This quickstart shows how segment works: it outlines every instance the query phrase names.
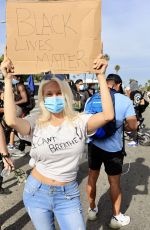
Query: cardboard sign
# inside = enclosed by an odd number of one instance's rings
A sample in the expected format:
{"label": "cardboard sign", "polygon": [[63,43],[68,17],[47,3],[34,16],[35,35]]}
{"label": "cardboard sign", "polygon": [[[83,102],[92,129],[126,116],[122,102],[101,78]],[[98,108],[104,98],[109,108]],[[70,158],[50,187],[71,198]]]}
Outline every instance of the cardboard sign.
{"label": "cardboard sign", "polygon": [[93,62],[100,52],[101,48],[100,31],[101,33],[101,0],[46,0],[42,1],[26,0],[7,0],[7,51],[7,55],[12,61],[14,65],[16,74],[35,74],[50,71],[53,73],[73,73],[94,72],[92,68]]}

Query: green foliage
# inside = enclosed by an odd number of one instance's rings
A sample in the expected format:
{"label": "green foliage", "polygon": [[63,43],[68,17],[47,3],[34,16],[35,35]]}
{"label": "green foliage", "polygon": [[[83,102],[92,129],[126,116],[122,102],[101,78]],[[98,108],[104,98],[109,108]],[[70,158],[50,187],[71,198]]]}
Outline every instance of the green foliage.
{"label": "green foliage", "polygon": [[[43,78],[43,74],[35,74],[37,75],[33,75],[34,82],[36,83],[40,82]],[[28,75],[22,75],[24,81],[27,81],[27,78],[30,76]]]}
{"label": "green foliage", "polygon": [[117,65],[115,67],[116,75],[120,69],[120,67],[121,66]]}
{"label": "green foliage", "polygon": [[3,60],[4,58],[4,55],[1,55],[0,60],[0,65]]}
{"label": "green foliage", "polygon": [[150,85],[148,86],[146,91],[150,91]]}
{"label": "green foliage", "polygon": [[34,82],[38,82],[37,83],[41,81],[43,78],[43,74],[35,74],[37,75],[33,75],[34,81]]}
{"label": "green foliage", "polygon": [[110,60],[110,56],[108,54],[104,54],[103,57],[105,60],[109,61]]}

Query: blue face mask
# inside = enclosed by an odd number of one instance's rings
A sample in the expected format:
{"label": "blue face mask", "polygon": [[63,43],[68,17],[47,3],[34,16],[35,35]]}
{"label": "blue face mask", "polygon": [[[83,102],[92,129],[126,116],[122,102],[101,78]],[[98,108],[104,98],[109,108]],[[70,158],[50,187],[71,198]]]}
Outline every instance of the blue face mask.
{"label": "blue face mask", "polygon": [[82,92],[84,89],[84,85],[80,85],[79,88]]}
{"label": "blue face mask", "polygon": [[12,79],[12,84],[15,85],[19,83],[19,80],[15,79]]}
{"label": "blue face mask", "polygon": [[44,102],[44,104],[47,110],[53,113],[61,113],[59,112],[63,111],[65,105],[65,101],[63,97],[59,96],[54,96],[52,97],[45,97]]}

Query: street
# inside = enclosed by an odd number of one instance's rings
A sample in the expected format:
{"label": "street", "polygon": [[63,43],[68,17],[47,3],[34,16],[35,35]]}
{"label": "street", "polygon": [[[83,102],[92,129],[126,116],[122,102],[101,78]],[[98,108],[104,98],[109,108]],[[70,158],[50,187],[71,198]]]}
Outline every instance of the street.
{"label": "street", "polygon": [[[126,142],[126,149],[127,155],[124,160],[123,172],[121,180],[123,196],[122,211],[123,213],[127,213],[131,218],[131,222],[128,226],[121,228],[128,230],[150,230],[150,221],[149,217],[150,211],[150,182],[150,171],[149,167],[150,161],[150,146],[147,147],[139,145],[136,147],[128,147]],[[2,195],[0,197],[0,220],[1,230],[33,230],[34,228],[23,205],[22,200],[22,195],[24,184],[18,185],[13,173],[9,177],[5,179],[4,183],[4,187],[7,187],[11,189],[12,193],[6,196]],[[86,146],[85,148],[85,152],[80,164],[78,179],[81,193],[81,198],[87,230],[107,230],[111,229],[108,226],[110,218],[112,214],[111,209],[111,203],[109,197],[109,188],[106,175],[103,168],[97,184],[97,202],[99,210],[98,217],[96,221],[87,221],[87,213],[88,205],[86,193],[86,186],[88,170],[87,160],[86,153]],[[27,155],[14,159],[16,168],[20,168],[29,173],[30,168],[28,164],[29,158],[28,153]],[[148,107],[144,115],[146,127],[150,127],[150,107]],[[30,147],[26,147],[26,152],[29,152]]]}

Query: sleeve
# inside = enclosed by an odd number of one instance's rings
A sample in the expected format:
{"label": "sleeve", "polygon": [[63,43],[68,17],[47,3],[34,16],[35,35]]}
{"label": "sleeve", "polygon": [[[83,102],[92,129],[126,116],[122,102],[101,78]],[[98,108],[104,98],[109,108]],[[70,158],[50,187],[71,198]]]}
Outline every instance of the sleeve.
{"label": "sleeve", "polygon": [[34,130],[36,125],[36,121],[38,117],[39,113],[38,115],[37,113],[33,115],[29,115],[24,118],[26,120],[30,123],[30,134],[28,135],[24,135],[26,136],[19,134],[21,133],[18,134],[20,138],[21,139],[31,142],[32,142]]}
{"label": "sleeve", "polygon": [[125,118],[127,118],[131,116],[135,116],[136,115],[135,112],[135,110],[132,102],[129,98],[128,105],[125,115]]}
{"label": "sleeve", "polygon": [[82,129],[84,133],[86,138],[90,137],[89,136],[87,133],[87,126],[89,118],[93,115],[92,114],[88,114],[82,113],[80,116],[82,122],[81,123]]}

